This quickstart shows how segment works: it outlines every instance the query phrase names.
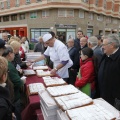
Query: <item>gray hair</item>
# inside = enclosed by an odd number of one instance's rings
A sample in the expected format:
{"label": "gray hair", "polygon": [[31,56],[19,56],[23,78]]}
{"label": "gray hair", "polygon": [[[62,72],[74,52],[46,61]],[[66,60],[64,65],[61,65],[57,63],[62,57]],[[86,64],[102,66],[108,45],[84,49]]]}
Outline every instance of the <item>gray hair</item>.
{"label": "gray hair", "polygon": [[106,35],[104,39],[108,39],[109,42],[114,43],[114,47],[117,48],[119,47],[120,43],[119,36],[116,34],[109,34],[107,37]]}
{"label": "gray hair", "polygon": [[74,43],[74,39],[73,38],[69,38],[68,41],[73,41]]}
{"label": "gray hair", "polygon": [[93,46],[93,47],[98,45],[98,41],[97,37],[93,36],[91,37],[89,37],[88,42],[89,43]]}

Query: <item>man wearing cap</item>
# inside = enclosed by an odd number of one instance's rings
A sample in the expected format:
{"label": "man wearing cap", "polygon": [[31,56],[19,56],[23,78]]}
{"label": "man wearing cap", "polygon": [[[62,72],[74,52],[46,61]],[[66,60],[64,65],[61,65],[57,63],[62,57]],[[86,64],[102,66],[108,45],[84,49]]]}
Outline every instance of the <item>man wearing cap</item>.
{"label": "man wearing cap", "polygon": [[54,69],[51,70],[51,74],[55,74],[57,73],[62,79],[63,77],[66,82],[68,77],[69,79],[68,68],[70,68],[73,64],[73,63],[70,58],[69,55],[67,48],[63,43],[55,38],[55,36],[54,32],[50,32],[52,33],[48,33],[43,36],[43,40],[45,44],[45,46],[48,46],[45,52],[43,52],[45,53],[33,62],[36,62],[43,59],[48,56],[50,56],[50,59],[53,63]]}
{"label": "man wearing cap", "polygon": [[5,41],[1,39],[0,40],[0,55],[1,57],[4,51],[5,45]]}

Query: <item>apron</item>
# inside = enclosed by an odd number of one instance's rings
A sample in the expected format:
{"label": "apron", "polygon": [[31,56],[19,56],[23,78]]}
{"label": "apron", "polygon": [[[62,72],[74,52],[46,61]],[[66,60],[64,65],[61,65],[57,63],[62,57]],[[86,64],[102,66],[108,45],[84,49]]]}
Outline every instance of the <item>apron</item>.
{"label": "apron", "polygon": [[[69,78],[68,68],[70,68],[71,67],[73,63],[71,59],[69,57],[69,60],[67,64],[63,67],[57,71],[57,74],[62,78]],[[59,51],[54,50],[56,49],[51,49],[49,55],[50,55],[50,59],[53,63],[54,68],[58,66],[57,65],[61,63],[60,59],[58,55]]]}

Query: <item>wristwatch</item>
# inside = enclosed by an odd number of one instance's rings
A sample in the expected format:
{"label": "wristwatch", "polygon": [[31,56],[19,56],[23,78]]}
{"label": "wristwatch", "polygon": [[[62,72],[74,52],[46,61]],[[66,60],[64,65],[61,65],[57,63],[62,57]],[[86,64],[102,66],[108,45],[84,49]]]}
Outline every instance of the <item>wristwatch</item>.
{"label": "wristwatch", "polygon": [[59,70],[57,68],[53,68],[57,71]]}

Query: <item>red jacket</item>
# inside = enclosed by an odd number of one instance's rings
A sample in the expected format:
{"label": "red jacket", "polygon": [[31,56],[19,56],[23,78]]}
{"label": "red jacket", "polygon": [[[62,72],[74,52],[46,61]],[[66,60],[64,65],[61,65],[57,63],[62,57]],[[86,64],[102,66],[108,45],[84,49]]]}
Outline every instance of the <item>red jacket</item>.
{"label": "red jacket", "polygon": [[93,59],[91,58],[86,59],[85,61],[82,61],[80,58],[80,66],[81,78],[76,77],[78,78],[76,78],[75,86],[81,88],[87,84],[87,83],[91,83],[91,90],[94,90],[95,88],[95,72],[94,68]]}

